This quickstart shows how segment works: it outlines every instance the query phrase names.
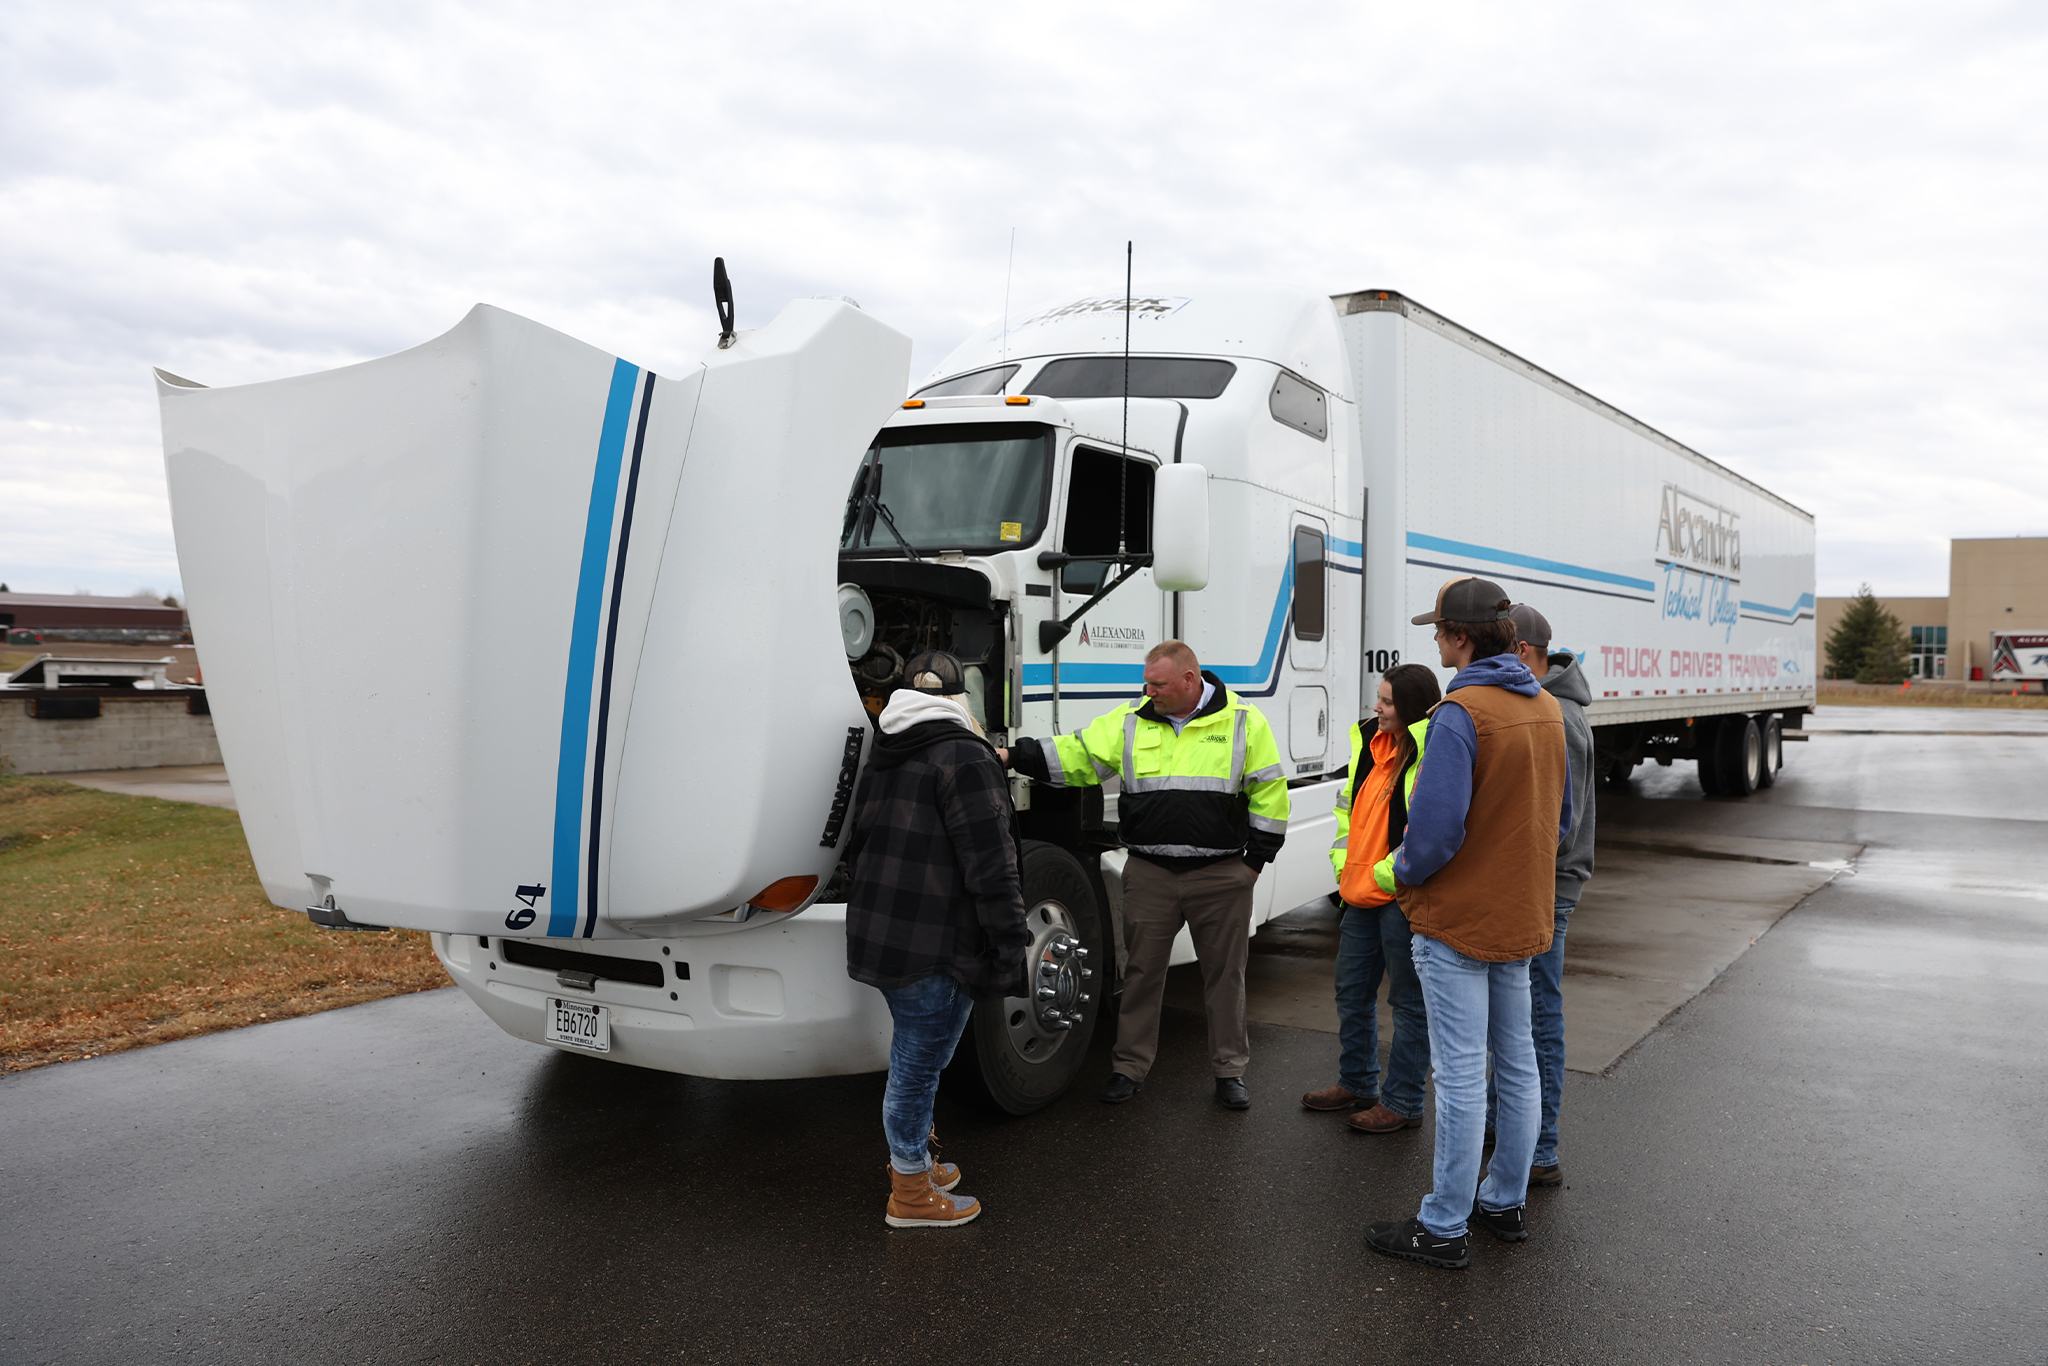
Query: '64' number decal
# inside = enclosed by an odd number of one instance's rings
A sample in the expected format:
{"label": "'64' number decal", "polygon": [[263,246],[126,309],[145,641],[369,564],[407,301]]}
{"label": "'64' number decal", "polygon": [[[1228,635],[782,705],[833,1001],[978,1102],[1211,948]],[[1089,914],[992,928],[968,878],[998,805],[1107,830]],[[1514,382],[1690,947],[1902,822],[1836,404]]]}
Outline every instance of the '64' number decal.
{"label": "'64' number decal", "polygon": [[524,904],[506,913],[505,922],[507,929],[516,931],[526,929],[535,921],[537,914],[534,904],[548,891],[544,885],[519,885],[515,891],[515,898]]}

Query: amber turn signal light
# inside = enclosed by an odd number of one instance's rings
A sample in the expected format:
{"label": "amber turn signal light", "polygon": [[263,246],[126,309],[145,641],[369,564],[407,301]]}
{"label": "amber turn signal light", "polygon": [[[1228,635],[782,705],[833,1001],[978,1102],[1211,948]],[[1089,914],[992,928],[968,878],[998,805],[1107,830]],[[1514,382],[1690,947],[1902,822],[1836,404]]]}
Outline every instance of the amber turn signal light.
{"label": "amber turn signal light", "polygon": [[801,905],[816,887],[819,880],[816,876],[794,876],[777,880],[749,899],[749,903],[760,910],[774,912],[788,912]]}

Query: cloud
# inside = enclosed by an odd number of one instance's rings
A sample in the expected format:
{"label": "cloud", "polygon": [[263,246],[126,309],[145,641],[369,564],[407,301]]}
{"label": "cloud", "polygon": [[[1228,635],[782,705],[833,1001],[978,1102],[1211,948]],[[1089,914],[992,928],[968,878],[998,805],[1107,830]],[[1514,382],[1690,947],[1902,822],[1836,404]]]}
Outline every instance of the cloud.
{"label": "cloud", "polygon": [[798,295],[847,293],[917,339],[920,371],[1002,310],[1006,275],[1014,305],[1120,286],[1123,241],[1137,240],[1139,285],[1150,279],[1276,279],[1327,290],[1396,287],[1787,496],[1820,517],[1822,591],[1943,592],[1949,536],[2048,532],[2041,240],[2048,240],[2048,19],[2022,5],[1714,6],[1040,5],[1018,16],[932,5],[562,6],[342,3],[322,7],[14,5],[0,57],[0,507],[0,578],[55,590],[176,584],[148,366],[227,384],[327,368],[420,343],[486,299],[665,371],[687,363],[713,336],[708,262],[727,257],[746,325]]}

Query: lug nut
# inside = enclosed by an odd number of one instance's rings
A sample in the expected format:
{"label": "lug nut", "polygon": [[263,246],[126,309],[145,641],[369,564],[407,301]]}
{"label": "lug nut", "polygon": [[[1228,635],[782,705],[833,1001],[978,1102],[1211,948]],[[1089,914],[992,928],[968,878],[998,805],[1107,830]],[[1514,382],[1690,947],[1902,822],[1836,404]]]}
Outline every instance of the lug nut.
{"label": "lug nut", "polygon": [[1092,970],[1083,968],[1079,974],[1082,980],[1087,980],[1092,978],[1094,974]]}
{"label": "lug nut", "polygon": [[1089,955],[1089,950],[1076,944],[1074,952],[1077,957],[1085,960]]}
{"label": "lug nut", "polygon": [[1090,994],[1086,993],[1081,993],[1078,997],[1078,1001],[1083,1004],[1090,1002],[1092,998]]}
{"label": "lug nut", "polygon": [[1037,989],[1036,994],[1037,999],[1042,1000],[1050,1000],[1056,997],[1057,993],[1056,988],[1049,986],[1042,986]]}

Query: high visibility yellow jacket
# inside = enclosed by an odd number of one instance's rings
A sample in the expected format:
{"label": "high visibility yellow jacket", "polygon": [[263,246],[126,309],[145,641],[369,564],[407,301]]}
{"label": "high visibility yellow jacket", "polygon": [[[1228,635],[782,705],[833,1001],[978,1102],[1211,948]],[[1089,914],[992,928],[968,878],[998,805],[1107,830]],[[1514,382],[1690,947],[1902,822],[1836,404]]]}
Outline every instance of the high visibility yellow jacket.
{"label": "high visibility yellow jacket", "polygon": [[1139,705],[1125,704],[1096,719],[1078,734],[1015,742],[1010,758],[1014,769],[1037,780],[1065,786],[1096,785],[1115,773],[1122,780],[1118,806],[1120,835],[1127,850],[1177,871],[1235,856],[1261,868],[1277,854],[1285,838],[1291,803],[1276,741],[1264,716],[1205,671],[1202,677],[1215,688],[1210,699],[1177,733],[1148,697]]}
{"label": "high visibility yellow jacket", "polygon": [[[1330,851],[1333,870],[1341,883],[1347,858],[1353,803],[1372,765],[1367,722],[1362,720],[1350,726],[1350,770],[1336,802],[1337,834]],[[1389,804],[1387,854],[1373,868],[1375,884],[1384,892],[1393,895],[1392,852],[1400,847],[1405,829],[1407,800],[1412,793],[1420,767],[1429,721],[1426,717],[1408,728],[1414,743],[1413,756],[1407,761]],[[1369,723],[1376,728],[1376,719]]]}

